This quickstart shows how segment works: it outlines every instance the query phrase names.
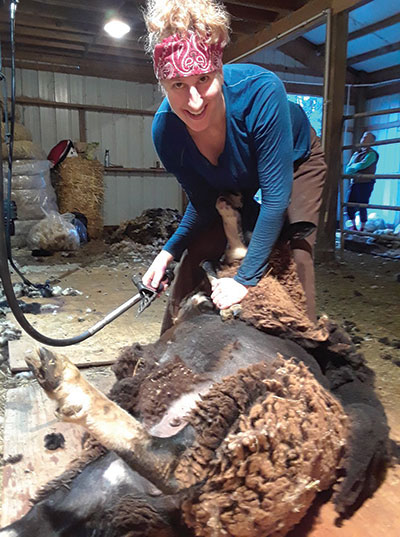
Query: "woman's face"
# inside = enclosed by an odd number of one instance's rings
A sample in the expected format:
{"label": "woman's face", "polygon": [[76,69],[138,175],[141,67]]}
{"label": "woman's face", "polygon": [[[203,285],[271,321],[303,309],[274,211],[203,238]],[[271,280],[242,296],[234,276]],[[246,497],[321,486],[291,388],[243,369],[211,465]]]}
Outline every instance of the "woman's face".
{"label": "woman's face", "polygon": [[225,109],[224,99],[222,89],[223,77],[221,71],[216,71],[209,73],[177,78],[163,81],[163,86],[166,92],[170,106],[175,113],[186,125],[191,132],[202,132],[219,121],[224,117]]}

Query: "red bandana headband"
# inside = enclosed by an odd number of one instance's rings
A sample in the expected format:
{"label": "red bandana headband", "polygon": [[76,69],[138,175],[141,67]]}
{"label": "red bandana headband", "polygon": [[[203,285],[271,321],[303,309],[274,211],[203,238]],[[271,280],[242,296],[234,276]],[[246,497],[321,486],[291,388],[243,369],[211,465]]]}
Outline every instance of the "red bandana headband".
{"label": "red bandana headband", "polygon": [[177,34],[171,36],[165,39],[154,48],[154,68],[155,74],[158,80],[166,80],[175,78],[208,73],[222,68],[222,62],[223,46],[219,43],[208,45],[193,32],[188,32],[187,36],[182,37]]}

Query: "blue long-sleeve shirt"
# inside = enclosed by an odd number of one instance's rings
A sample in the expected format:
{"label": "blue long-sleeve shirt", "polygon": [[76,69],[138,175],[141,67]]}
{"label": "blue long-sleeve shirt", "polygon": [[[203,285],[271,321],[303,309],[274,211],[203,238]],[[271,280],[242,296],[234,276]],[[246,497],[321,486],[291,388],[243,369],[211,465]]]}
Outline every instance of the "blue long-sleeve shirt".
{"label": "blue long-sleeve shirt", "polygon": [[250,205],[257,190],[261,190],[261,203],[247,253],[235,277],[238,282],[247,285],[256,285],[263,274],[274,243],[278,237],[289,201],[292,186],[294,162],[307,159],[310,149],[310,125],[305,114],[301,108],[291,103],[290,108],[283,85],[275,74],[258,66],[241,64],[225,66],[223,90],[226,109],[226,139],[225,146],[216,166],[212,164],[201,154],[183,123],[171,109],[166,98],[155,115],[153,126],[153,141],[158,154],[165,168],[175,175],[188,196],[189,202],[180,226],[164,247],[177,261],[198,231],[207,226],[216,216],[215,202],[221,191],[240,191]]}

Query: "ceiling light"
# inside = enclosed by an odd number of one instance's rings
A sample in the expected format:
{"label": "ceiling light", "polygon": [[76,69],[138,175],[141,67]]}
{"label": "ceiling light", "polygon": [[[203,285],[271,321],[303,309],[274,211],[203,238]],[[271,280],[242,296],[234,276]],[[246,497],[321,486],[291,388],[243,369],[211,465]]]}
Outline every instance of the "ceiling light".
{"label": "ceiling light", "polygon": [[129,32],[131,28],[128,24],[120,20],[114,19],[105,24],[104,29],[111,37],[117,38],[121,38]]}

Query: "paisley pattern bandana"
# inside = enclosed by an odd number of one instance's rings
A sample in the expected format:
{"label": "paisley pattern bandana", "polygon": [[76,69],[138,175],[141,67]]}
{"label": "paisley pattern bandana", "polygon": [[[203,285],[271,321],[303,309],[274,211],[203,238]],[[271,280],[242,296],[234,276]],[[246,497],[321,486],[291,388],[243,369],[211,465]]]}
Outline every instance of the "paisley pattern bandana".
{"label": "paisley pattern bandana", "polygon": [[176,34],[164,39],[160,44],[156,45],[154,52],[154,68],[155,74],[158,80],[167,80],[179,77],[186,77],[194,75],[199,75],[215,71],[222,68],[222,61],[223,47],[220,43],[208,45],[193,32],[189,32],[184,38]]}

